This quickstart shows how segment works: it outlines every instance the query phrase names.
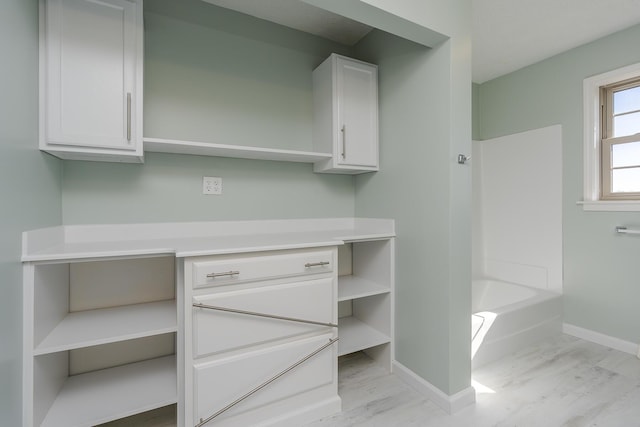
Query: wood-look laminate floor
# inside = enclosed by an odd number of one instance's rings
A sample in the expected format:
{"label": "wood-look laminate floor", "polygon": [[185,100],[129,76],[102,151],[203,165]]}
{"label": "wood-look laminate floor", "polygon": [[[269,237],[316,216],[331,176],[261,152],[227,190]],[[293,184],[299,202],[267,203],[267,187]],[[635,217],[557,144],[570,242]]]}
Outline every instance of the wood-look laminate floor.
{"label": "wood-look laminate floor", "polygon": [[[585,426],[614,427],[640,427],[640,360],[634,356],[565,335],[541,342],[474,371],[474,385],[477,391],[477,403],[453,415],[449,415],[396,377],[387,373],[361,352],[340,358],[339,388],[343,404],[343,412],[312,423],[309,427],[379,426],[470,427],[498,426],[503,427],[581,427]],[[175,409],[170,407],[109,424],[109,426],[166,427],[175,425]],[[156,418],[144,419],[154,413]]]}

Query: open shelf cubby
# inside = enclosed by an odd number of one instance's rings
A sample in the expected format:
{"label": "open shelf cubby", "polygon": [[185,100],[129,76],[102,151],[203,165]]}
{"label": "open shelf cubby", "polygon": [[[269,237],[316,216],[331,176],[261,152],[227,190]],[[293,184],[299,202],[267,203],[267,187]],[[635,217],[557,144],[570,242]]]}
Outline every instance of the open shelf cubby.
{"label": "open shelf cubby", "polygon": [[177,402],[177,380],[176,347],[178,325],[175,286],[175,257],[157,256],[144,258],[110,259],[28,264],[24,271],[25,311],[24,362],[25,388],[24,393],[26,416],[25,425],[70,427],[96,425]]}
{"label": "open shelf cubby", "polygon": [[338,352],[339,356],[359,351],[364,351],[388,369],[390,370],[393,351],[393,306],[394,272],[393,246],[394,242],[391,237],[376,240],[352,241],[340,249],[339,260],[338,296],[339,312],[338,330],[339,334]]}

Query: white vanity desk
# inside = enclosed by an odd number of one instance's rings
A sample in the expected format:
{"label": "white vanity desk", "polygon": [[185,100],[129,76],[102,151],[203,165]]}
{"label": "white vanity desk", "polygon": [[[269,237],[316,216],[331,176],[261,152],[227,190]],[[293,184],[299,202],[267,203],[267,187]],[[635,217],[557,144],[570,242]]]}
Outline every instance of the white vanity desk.
{"label": "white vanity desk", "polygon": [[23,417],[25,426],[91,426],[177,402],[179,426],[300,425],[341,410],[337,388],[337,356],[363,350],[389,370],[393,355],[394,221],[380,219],[342,218],[329,219],[60,226],[23,233],[24,341]]}

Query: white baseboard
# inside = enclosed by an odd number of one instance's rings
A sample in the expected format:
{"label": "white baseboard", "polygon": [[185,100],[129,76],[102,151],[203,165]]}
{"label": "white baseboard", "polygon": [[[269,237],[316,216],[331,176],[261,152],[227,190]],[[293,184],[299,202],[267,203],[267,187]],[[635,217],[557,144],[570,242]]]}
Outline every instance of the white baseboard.
{"label": "white baseboard", "polygon": [[638,344],[610,336],[594,331],[582,328],[571,324],[563,323],[563,333],[588,341],[618,350],[630,354],[640,356]]}
{"label": "white baseboard", "polygon": [[453,395],[449,396],[402,364],[394,360],[392,368],[394,374],[403,381],[433,402],[444,410],[449,414],[453,414],[466,407],[475,403],[476,397],[475,390],[471,386]]}

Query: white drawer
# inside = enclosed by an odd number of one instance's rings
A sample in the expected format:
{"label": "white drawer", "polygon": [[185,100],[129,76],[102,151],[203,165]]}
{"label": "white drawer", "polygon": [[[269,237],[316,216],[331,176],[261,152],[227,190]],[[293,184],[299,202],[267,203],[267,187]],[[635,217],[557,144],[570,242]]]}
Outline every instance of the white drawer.
{"label": "white drawer", "polygon": [[[325,323],[334,323],[335,315],[334,283],[332,278],[322,278],[308,281],[266,286],[194,297],[194,302],[212,306],[308,320]],[[309,324],[237,313],[233,313],[204,308],[193,307],[193,350],[194,358],[282,339],[315,331],[320,331],[327,326]]]}
{"label": "white drawer", "polygon": [[[325,334],[320,336],[296,341],[262,350],[245,353],[239,356],[225,358],[194,366],[194,420],[205,419],[297,362],[329,342],[332,334]],[[286,408],[285,399],[328,385],[336,388],[335,373],[336,343],[320,352],[210,422],[211,425],[249,425],[241,420],[252,410],[264,411],[265,405],[279,404],[290,411],[296,411],[297,407]],[[252,418],[261,419],[260,414],[252,414]]]}
{"label": "white drawer", "polygon": [[225,285],[296,276],[329,273],[334,270],[333,250],[315,251],[300,251],[261,255],[252,255],[232,257],[224,256],[208,261],[197,261],[193,263],[194,287],[197,288]]}

